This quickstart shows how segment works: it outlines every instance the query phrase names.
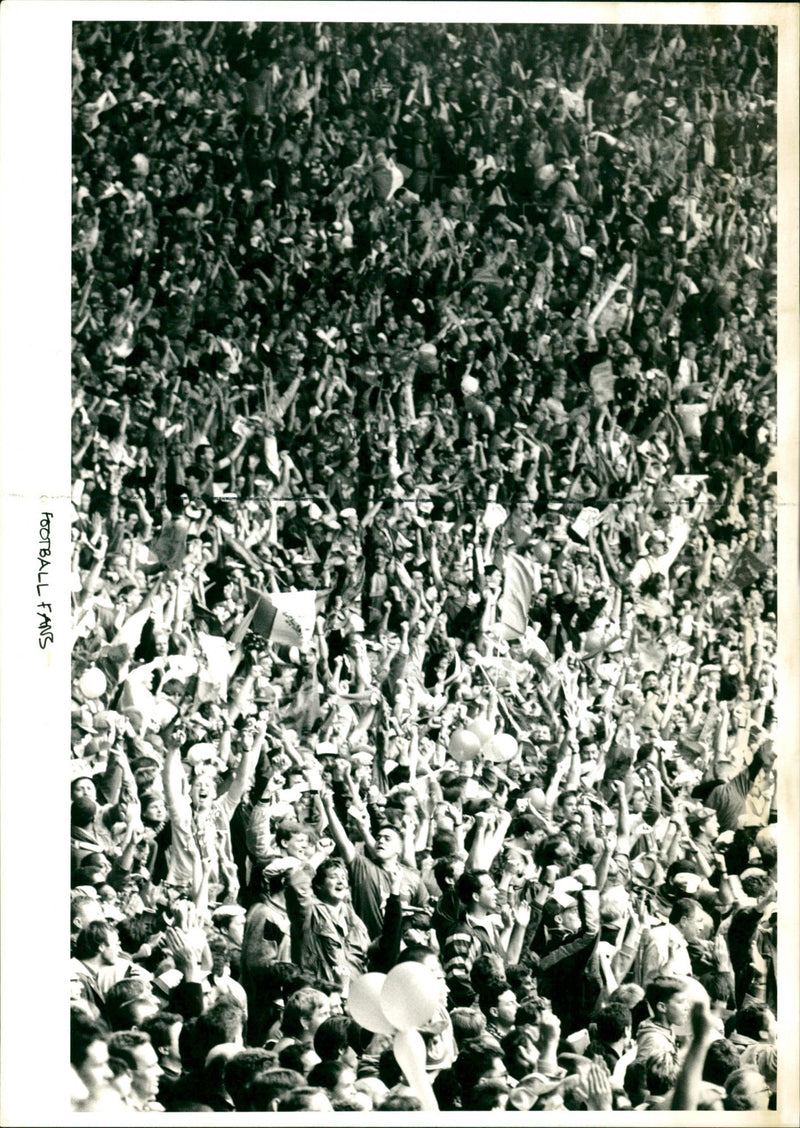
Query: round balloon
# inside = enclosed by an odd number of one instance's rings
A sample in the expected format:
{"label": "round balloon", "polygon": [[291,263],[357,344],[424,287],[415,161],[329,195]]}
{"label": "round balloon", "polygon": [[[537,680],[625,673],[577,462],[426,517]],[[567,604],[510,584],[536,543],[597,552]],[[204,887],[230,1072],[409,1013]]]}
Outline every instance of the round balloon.
{"label": "round balloon", "polygon": [[585,654],[590,656],[603,649],[604,639],[601,633],[596,630],[589,630],[583,636],[583,646]]}
{"label": "round balloon", "polygon": [[528,794],[528,798],[531,805],[538,810],[543,810],[546,806],[546,796],[544,790],[538,787],[534,787]]}
{"label": "round balloon", "polygon": [[449,755],[458,762],[464,762],[474,759],[481,747],[481,740],[472,732],[465,729],[453,731],[448,748]]}
{"label": "round balloon", "polygon": [[81,692],[87,700],[95,699],[101,697],[106,691],[107,685],[105,676],[101,670],[95,667],[90,667],[84,671],[79,680],[78,685]]}
{"label": "round balloon", "polygon": [[505,763],[511,760],[517,754],[518,742],[511,734],[497,733],[488,741],[483,750],[484,754],[489,761],[496,763]]}
{"label": "round balloon", "polygon": [[436,1010],[440,995],[439,986],[431,971],[417,961],[396,965],[388,974],[380,995],[381,1008],[386,1018],[399,1030],[418,1029],[428,1023]]}
{"label": "round balloon", "polygon": [[462,378],[461,385],[461,389],[464,395],[475,395],[478,393],[480,386],[478,381],[475,377],[467,375]]}
{"label": "round balloon", "polygon": [[372,1033],[392,1034],[396,1029],[384,1014],[381,1005],[381,992],[387,977],[381,973],[367,973],[352,982],[347,1007],[350,1014],[356,1023]]}
{"label": "round balloon", "polygon": [[478,738],[481,747],[494,735],[495,729],[494,723],[486,717],[482,716],[472,721],[467,730]]}

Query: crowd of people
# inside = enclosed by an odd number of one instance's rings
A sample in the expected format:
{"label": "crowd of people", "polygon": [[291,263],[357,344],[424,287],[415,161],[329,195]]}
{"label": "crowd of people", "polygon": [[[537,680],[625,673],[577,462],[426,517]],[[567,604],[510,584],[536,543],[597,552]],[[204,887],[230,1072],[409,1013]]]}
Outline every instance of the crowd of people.
{"label": "crowd of people", "polygon": [[701,26],[82,22],[73,26],[73,658],[71,836],[71,1048],[73,1108],[90,1111],[416,1110],[423,1101],[384,1033],[362,1027],[349,1010],[354,983],[409,962],[423,964],[438,986],[437,1010],[422,1029],[427,1077],[440,1110],[774,1109],[777,1082],[776,527],[776,39],[771,27]]}

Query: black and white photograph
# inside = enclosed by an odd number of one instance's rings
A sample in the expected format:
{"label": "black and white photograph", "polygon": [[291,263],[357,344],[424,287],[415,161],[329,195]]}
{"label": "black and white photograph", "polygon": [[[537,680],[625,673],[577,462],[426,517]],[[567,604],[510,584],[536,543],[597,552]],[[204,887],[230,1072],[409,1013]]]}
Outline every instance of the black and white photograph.
{"label": "black and white photograph", "polygon": [[[24,557],[3,595],[24,638],[17,671],[13,640],[5,635],[3,708],[25,713],[3,755],[4,994],[20,971],[42,1015],[26,1029],[70,1123],[127,1123],[140,1112],[197,1124],[214,1115],[315,1113],[326,1124],[398,1111],[418,1123],[541,1112],[541,1122],[648,1123],[712,1112],[709,1123],[793,1124],[797,1115],[797,622],[791,623],[796,583],[797,355],[797,134],[781,135],[779,107],[797,96],[797,9],[790,5],[693,5],[497,5],[366,4],[80,4],[58,40],[69,87],[52,95],[69,162],[52,182],[56,213],[24,224],[25,253],[60,311],[29,323],[30,369],[3,367],[4,402],[23,391],[58,434],[55,476],[35,477],[35,428],[3,410],[7,556]],[[37,1123],[37,1073],[31,1062],[23,1116],[1,1098],[5,1124]],[[24,933],[46,921],[49,957],[25,959]],[[30,88],[46,98],[46,73],[35,65]],[[7,268],[3,286],[37,297]],[[58,339],[46,372],[33,361]],[[17,1028],[4,1005],[4,1043]]]}

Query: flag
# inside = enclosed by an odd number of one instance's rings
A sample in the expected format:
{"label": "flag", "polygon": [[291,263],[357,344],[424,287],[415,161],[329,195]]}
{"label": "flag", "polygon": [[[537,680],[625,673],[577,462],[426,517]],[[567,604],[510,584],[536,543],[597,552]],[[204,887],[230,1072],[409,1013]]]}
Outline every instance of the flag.
{"label": "flag", "polygon": [[589,375],[589,381],[594,393],[595,401],[598,406],[613,400],[614,396],[615,376],[611,361],[607,359],[591,367]]}
{"label": "flag", "polygon": [[571,527],[573,532],[583,540],[587,539],[590,532],[601,523],[603,514],[596,507],[585,507],[580,512],[574,521]]}
{"label": "flag", "polygon": [[223,638],[200,632],[197,637],[205,658],[205,667],[201,667],[198,688],[198,696],[203,700],[227,699],[231,659],[227,641]]}
{"label": "flag", "polygon": [[504,638],[522,637],[526,632],[528,613],[535,589],[535,575],[531,562],[514,553],[510,553],[506,559],[503,591],[498,606],[500,621],[504,629]]}
{"label": "flag", "polygon": [[247,586],[246,591],[247,603],[252,613],[249,626],[251,630],[278,644],[288,646],[305,646],[311,641],[316,621],[316,592],[306,591],[266,594]]}
{"label": "flag", "polygon": [[747,547],[743,547],[732,565],[722,587],[729,590],[734,587],[743,588],[755,582],[767,567],[766,563],[755,553]]}

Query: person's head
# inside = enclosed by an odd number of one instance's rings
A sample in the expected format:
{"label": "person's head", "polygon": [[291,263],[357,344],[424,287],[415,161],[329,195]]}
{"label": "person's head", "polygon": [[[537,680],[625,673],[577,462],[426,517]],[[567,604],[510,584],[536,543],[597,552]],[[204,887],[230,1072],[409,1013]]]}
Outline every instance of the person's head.
{"label": "person's head", "polygon": [[341,1061],[355,1069],[358,1061],[357,1047],[358,1043],[358,1026],[347,1015],[336,1015],[328,1018],[318,1027],[314,1035],[314,1049],[321,1061]]}
{"label": "person's head", "polygon": [[720,829],[716,810],[705,809],[687,818],[690,834],[693,839],[708,842],[714,842],[719,835]]}
{"label": "person's head", "polygon": [[320,1062],[313,1067],[308,1075],[308,1084],[325,1089],[332,1101],[356,1099],[356,1072],[353,1066],[342,1061],[329,1060]]}
{"label": "person's head", "polygon": [[378,829],[375,835],[375,845],[374,854],[379,863],[385,865],[393,862],[400,857],[403,845],[402,832],[396,827],[389,823],[384,823]]}
{"label": "person's head", "polygon": [[619,1003],[610,1003],[603,1007],[597,1016],[596,1021],[597,1035],[599,1040],[609,1045],[613,1045],[619,1042],[630,1038],[632,1029],[632,1019],[631,1010]]}
{"label": "person's head", "polygon": [[274,1055],[264,1048],[249,1048],[239,1052],[227,1062],[225,1073],[225,1087],[237,1111],[247,1111],[247,1094],[250,1087],[257,1078],[261,1076],[274,1065]]}
{"label": "person's head", "polygon": [[679,1067],[673,1054],[665,1051],[651,1055],[645,1062],[645,1085],[651,1097],[660,1097],[666,1095],[674,1086],[678,1078]]}
{"label": "person's head", "polygon": [[726,1111],[763,1111],[768,1109],[771,1095],[771,1091],[763,1075],[756,1070],[745,1068],[740,1068],[729,1074],[725,1083],[726,1096],[723,1103]]}
{"label": "person's head", "polygon": [[120,952],[119,937],[116,929],[103,921],[98,920],[89,922],[79,933],[75,940],[74,953],[75,958],[84,962],[97,961],[104,965],[111,965],[119,959]]}
{"label": "person's head", "polygon": [[484,1079],[472,1090],[467,1099],[467,1103],[462,1105],[467,1110],[484,1112],[505,1111],[508,1105],[508,1101],[511,1090],[510,1086],[500,1079]]}
{"label": "person's head", "polygon": [[191,786],[190,792],[192,805],[196,811],[207,811],[211,809],[216,797],[216,788],[212,776],[207,772],[200,772],[195,778]]}
{"label": "person's head", "polygon": [[433,869],[434,877],[439,888],[443,893],[455,886],[458,879],[464,871],[464,863],[460,858],[451,855],[444,857],[440,857],[435,861]]}
{"label": "person's head", "polygon": [[509,1030],[514,1024],[518,1007],[516,994],[508,984],[495,982],[486,986],[479,994],[479,1004],[481,1011],[488,1021],[502,1030]]}
{"label": "person's head", "polygon": [[118,1031],[109,1037],[109,1053],[111,1061],[117,1063],[121,1070],[129,1074],[131,1083],[131,1091],[138,1100],[143,1103],[154,1101],[158,1093],[159,1080],[163,1072],[159,1063],[157,1054],[148,1035],[140,1031]]}
{"label": "person's head", "polygon": [[479,1037],[483,1034],[486,1028],[486,1020],[483,1014],[472,1007],[456,1007],[450,1013],[454,1036],[459,1049],[466,1042]]}
{"label": "person's head", "polygon": [[113,1031],[129,1030],[140,1027],[145,1020],[157,1014],[160,1005],[150,989],[149,983],[142,978],[133,977],[120,980],[108,989],[105,1000],[105,1013]]}
{"label": "person's head", "polygon": [[319,1056],[312,1045],[293,1041],[282,1047],[278,1054],[278,1063],[281,1068],[292,1070],[300,1074],[305,1078],[310,1070],[319,1061]]}
{"label": "person's head", "polygon": [[[96,802],[96,788],[92,778],[88,776],[82,776],[73,780],[71,786],[71,798],[73,801],[80,800]],[[92,809],[91,816],[93,817],[95,812]],[[75,812],[75,808],[73,808],[73,815]],[[74,816],[72,822],[75,823]]]}
{"label": "person's head", "polygon": [[253,1080],[248,1089],[245,1097],[246,1111],[253,1112],[273,1112],[277,1109],[279,1102],[294,1090],[306,1083],[302,1074],[288,1068],[274,1067],[266,1070]]}
{"label": "person's head", "polygon": [[304,861],[308,858],[311,847],[311,841],[308,830],[299,823],[294,821],[285,820],[278,824],[275,835],[276,844],[281,851],[289,856]]}
{"label": "person's head", "polygon": [[688,943],[697,938],[700,921],[700,906],[693,898],[685,897],[676,901],[670,910],[669,922],[677,928]]}
{"label": "person's head", "polygon": [[454,1065],[454,1074],[463,1094],[468,1094],[483,1080],[496,1080],[505,1081],[509,1075],[500,1049],[493,1040],[481,1037],[463,1044]]}
{"label": "person's head", "polygon": [[181,1015],[167,1011],[159,1011],[146,1018],[141,1022],[140,1029],[149,1036],[158,1056],[159,1062],[164,1072],[178,1074],[181,1069],[179,1042],[180,1035],[183,1025],[183,1019]]}
{"label": "person's head", "polygon": [[581,926],[581,916],[578,902],[572,894],[559,893],[558,896],[552,896],[548,898],[543,907],[542,918],[547,927],[554,930],[561,930],[566,933],[571,934],[578,931]]}
{"label": "person's head", "polygon": [[77,934],[89,923],[104,920],[103,906],[97,897],[80,894],[75,894],[71,899],[71,931],[73,935]]}
{"label": "person's head", "polygon": [[656,1022],[664,1026],[682,1027],[685,1023],[688,1012],[688,999],[683,982],[675,977],[661,976],[653,980],[647,987],[645,993],[646,1000]]}
{"label": "person's head", "polygon": [[728,1077],[740,1066],[740,1056],[736,1046],[726,1038],[717,1038],[709,1045],[704,1063],[702,1076],[703,1080],[725,1087]]}
{"label": "person's head", "polygon": [[282,1112],[304,1111],[309,1112],[328,1112],[333,1111],[333,1106],[327,1094],[322,1088],[307,1086],[302,1086],[294,1089],[278,1100],[275,1111]]}
{"label": "person's head", "polygon": [[466,908],[467,912],[478,910],[493,912],[497,906],[497,890],[494,880],[487,871],[470,871],[462,873],[457,882],[457,889],[460,901]]}
{"label": "person's head", "polygon": [[94,1022],[79,1009],[72,1008],[70,1018],[70,1061],[87,1090],[90,1100],[96,1100],[111,1082],[113,1074],[109,1065],[108,1036],[105,1026]]}
{"label": "person's head", "polygon": [[316,871],[312,880],[312,890],[321,902],[332,905],[340,904],[349,897],[350,891],[347,871],[341,860],[337,858],[330,858],[322,862]]}
{"label": "person's head", "polygon": [[759,1042],[774,1043],[776,1039],[776,1022],[774,1012],[764,1004],[753,1003],[743,1007],[737,1013],[735,1024],[736,1033],[743,1036]]}
{"label": "person's head", "polygon": [[193,1029],[195,1052],[204,1061],[214,1047],[223,1044],[235,1044],[242,1045],[245,1015],[240,1003],[230,995],[222,995],[214,1003],[195,1020]]}
{"label": "person's head", "polygon": [[90,826],[96,817],[98,810],[97,804],[94,798],[85,795],[73,799],[71,806],[71,826],[81,829],[84,829]]}
{"label": "person's head", "polygon": [[303,987],[292,994],[286,1002],[281,1026],[282,1034],[304,1041],[311,1042],[318,1028],[330,1016],[330,1002],[328,996],[322,992],[311,987]]}
{"label": "person's head", "polygon": [[564,791],[559,794],[556,801],[556,808],[553,815],[560,820],[564,820],[572,817],[576,812],[578,800],[576,791]]}

